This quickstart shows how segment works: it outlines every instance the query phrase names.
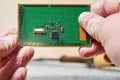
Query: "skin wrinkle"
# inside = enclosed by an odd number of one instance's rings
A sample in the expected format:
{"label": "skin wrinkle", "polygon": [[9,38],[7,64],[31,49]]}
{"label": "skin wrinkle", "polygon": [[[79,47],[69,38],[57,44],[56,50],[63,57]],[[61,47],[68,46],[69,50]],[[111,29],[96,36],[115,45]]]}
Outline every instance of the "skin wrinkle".
{"label": "skin wrinkle", "polygon": [[107,17],[108,14],[106,9],[105,6],[105,0],[103,0],[103,5],[102,9],[103,7],[103,12],[104,16],[102,17]]}
{"label": "skin wrinkle", "polygon": [[[91,32],[94,32],[90,30],[94,30],[93,26],[91,25],[95,25],[93,21],[95,21],[95,17],[90,17],[92,18],[88,20],[88,22],[86,30],[88,31],[90,35],[92,35],[93,38],[95,36],[91,34],[94,34]],[[91,27],[90,28],[90,26],[91,26]]]}
{"label": "skin wrinkle", "polygon": [[[117,13],[119,10],[119,1],[118,0],[114,0],[108,1],[110,0],[104,0],[104,8],[107,15],[112,15],[110,14]],[[110,6],[109,7],[109,5],[110,5]]]}
{"label": "skin wrinkle", "polygon": [[[15,69],[17,68],[14,62],[17,59],[15,57],[17,54],[15,55],[13,54],[14,56],[12,57],[12,55],[11,55],[12,59],[9,61],[3,66],[2,71],[1,71],[3,74],[8,74],[9,76],[6,77],[6,80],[10,79],[11,76],[12,76],[12,73],[14,73]],[[13,71],[13,68],[15,68]],[[8,68],[7,66],[9,66]],[[6,71],[8,71],[6,72]],[[16,67],[16,68],[15,67]],[[1,79],[1,78],[0,78]]]}
{"label": "skin wrinkle", "polygon": [[99,48],[97,48],[99,53],[101,53],[105,52],[104,48],[100,46],[102,46],[99,42],[98,47]]}
{"label": "skin wrinkle", "polygon": [[[106,16],[116,13],[120,11],[120,0],[119,1],[117,0],[99,0],[98,2],[91,5],[91,12],[93,12],[100,15],[104,17],[108,17]],[[112,6],[109,6],[110,5]]]}
{"label": "skin wrinkle", "polygon": [[14,65],[10,63],[6,63],[9,64],[9,69],[4,69],[3,67],[1,71],[0,69],[0,71],[2,74],[0,75],[4,75],[8,74],[8,76],[4,77],[5,76],[0,77],[0,79],[2,79],[6,80],[11,79],[9,78],[13,75],[10,73],[14,73],[15,72],[10,70],[12,66],[13,68],[14,66]]}
{"label": "skin wrinkle", "polygon": [[105,17],[107,16],[104,6],[105,3],[104,0],[99,0],[98,2],[91,5],[91,12],[93,12],[100,15],[104,15],[102,16]]}
{"label": "skin wrinkle", "polygon": [[96,23],[96,28],[92,30],[95,30],[93,32],[95,33],[95,37],[94,37],[98,42],[102,42],[101,41],[100,37],[102,37],[101,33],[97,33],[99,32],[97,31],[102,32],[101,29],[102,24],[103,25],[105,19],[102,17],[101,16],[97,22],[96,21],[97,25]]}
{"label": "skin wrinkle", "polygon": [[[18,52],[21,48],[22,47],[17,47],[11,54],[4,58],[2,58],[2,59],[1,63],[2,61],[1,67],[2,67],[7,63],[5,62],[9,62],[11,58],[15,55],[16,57],[17,54],[15,53],[19,53]],[[9,56],[9,57],[8,58],[8,56]]]}
{"label": "skin wrinkle", "polygon": [[[2,69],[3,71],[0,72],[3,72],[3,74],[11,75],[7,77],[7,76],[5,80],[8,80],[12,75],[14,72],[19,67],[22,66],[22,67],[25,67],[29,61],[32,58],[33,54],[31,56],[27,56],[29,52],[27,50],[26,52],[23,52],[25,49],[27,49],[27,48],[21,49],[21,51],[18,51],[23,54],[27,54],[27,55],[21,56],[19,57],[19,59],[16,57],[16,55],[18,56],[20,56],[18,55],[19,53],[18,54],[14,54],[14,55],[10,61],[6,63],[6,65],[3,67],[3,69]],[[18,64],[16,64],[16,61],[19,60],[20,58],[22,58],[22,62]],[[33,51],[30,52],[30,53],[33,53]],[[8,71],[7,73],[6,71]],[[21,52],[21,51],[23,51]],[[17,51],[16,51],[17,52]],[[9,66],[9,67],[8,67]],[[4,70],[5,70],[5,71]],[[1,79],[1,78],[0,79]]]}
{"label": "skin wrinkle", "polygon": [[[89,20],[88,27],[87,25],[88,29],[87,30],[92,37],[94,38],[96,33],[95,31],[94,33],[94,29],[96,29],[92,26],[96,25],[95,22],[92,22],[96,20],[94,17],[93,19]],[[90,28],[90,26],[91,26],[91,27]]]}

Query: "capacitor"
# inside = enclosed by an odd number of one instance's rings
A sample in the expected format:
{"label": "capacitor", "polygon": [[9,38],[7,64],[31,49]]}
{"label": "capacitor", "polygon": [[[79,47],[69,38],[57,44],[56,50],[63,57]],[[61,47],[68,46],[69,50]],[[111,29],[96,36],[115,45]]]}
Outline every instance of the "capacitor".
{"label": "capacitor", "polygon": [[64,33],[64,27],[61,27],[60,30],[60,32]]}
{"label": "capacitor", "polygon": [[35,28],[34,30],[33,28],[33,33],[36,34],[44,34],[45,32],[43,28]]}

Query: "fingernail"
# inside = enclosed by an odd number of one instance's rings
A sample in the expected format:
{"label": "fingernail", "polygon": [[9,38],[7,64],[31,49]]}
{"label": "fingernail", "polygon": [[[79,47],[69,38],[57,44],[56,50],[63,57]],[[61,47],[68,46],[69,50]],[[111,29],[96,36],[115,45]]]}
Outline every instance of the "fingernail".
{"label": "fingernail", "polygon": [[86,12],[82,13],[79,17],[79,21],[81,26],[86,29],[86,27],[87,27],[89,22],[94,16],[94,14],[90,12]]}
{"label": "fingernail", "polygon": [[18,65],[22,64],[23,59],[22,56],[23,55],[18,55],[16,59],[16,61],[17,59],[16,64],[20,64]]}

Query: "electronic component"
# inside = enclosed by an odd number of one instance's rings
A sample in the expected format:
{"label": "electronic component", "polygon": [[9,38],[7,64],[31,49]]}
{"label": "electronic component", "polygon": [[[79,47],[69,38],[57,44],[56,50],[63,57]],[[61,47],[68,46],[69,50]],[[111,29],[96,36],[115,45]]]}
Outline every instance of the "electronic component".
{"label": "electronic component", "polygon": [[61,27],[60,30],[60,32],[64,33],[64,27]]}
{"label": "electronic component", "polygon": [[36,34],[44,34],[45,32],[43,28],[35,28],[34,30],[33,28],[33,33]]}
{"label": "electronic component", "polygon": [[50,35],[50,39],[56,40],[57,39],[58,41],[59,37],[59,32],[55,30],[51,32]]}
{"label": "electronic component", "polygon": [[55,4],[47,5],[41,4],[43,5],[33,4],[19,4],[18,11],[18,27],[19,31],[18,33],[19,45],[22,46],[90,46],[90,36],[83,31],[80,26],[78,22],[78,18],[81,13],[85,11],[89,11],[90,10],[90,6],[88,5],[81,5],[75,4],[70,5]]}

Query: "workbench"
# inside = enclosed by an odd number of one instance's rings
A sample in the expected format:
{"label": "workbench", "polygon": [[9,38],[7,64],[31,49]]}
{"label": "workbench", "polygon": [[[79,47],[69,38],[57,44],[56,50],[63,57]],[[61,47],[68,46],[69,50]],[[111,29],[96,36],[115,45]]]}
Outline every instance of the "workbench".
{"label": "workbench", "polygon": [[86,66],[88,65],[81,63],[69,63],[65,62],[53,61],[33,61],[28,65],[28,69],[27,80],[120,80],[120,69],[116,67],[109,67],[101,69],[94,68],[90,68]]}

